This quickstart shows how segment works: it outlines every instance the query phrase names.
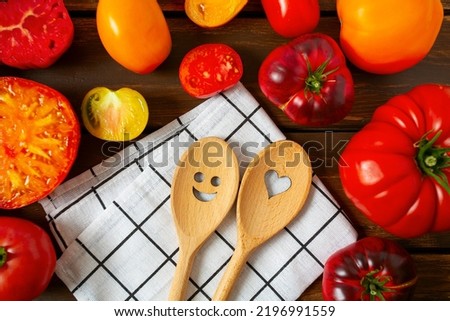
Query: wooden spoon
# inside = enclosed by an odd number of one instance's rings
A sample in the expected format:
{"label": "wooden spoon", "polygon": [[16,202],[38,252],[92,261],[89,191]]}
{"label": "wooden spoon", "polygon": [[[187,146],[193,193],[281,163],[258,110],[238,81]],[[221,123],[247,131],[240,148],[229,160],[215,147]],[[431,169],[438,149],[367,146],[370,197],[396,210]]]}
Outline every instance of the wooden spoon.
{"label": "wooden spoon", "polygon": [[171,189],[171,205],[179,242],[179,257],[168,300],[183,300],[186,293],[188,281],[195,255],[205,241],[215,230],[223,220],[232,206],[236,198],[239,182],[239,168],[236,156],[226,142],[218,138],[208,137],[199,140],[191,145],[187,151],[183,154],[175,171]]}
{"label": "wooden spoon", "polygon": [[[306,200],[309,193],[312,177],[312,171],[307,153],[297,143],[290,141],[280,141],[270,145],[255,157],[244,174],[239,192],[237,203],[237,225],[238,231],[237,244],[233,255],[214,295],[212,300],[226,300],[246,261],[251,252],[260,245],[275,235],[289,224],[299,213]],[[272,190],[264,183],[266,175],[275,170],[279,179],[286,179],[286,176],[290,181],[290,186],[275,194],[268,192]]]}

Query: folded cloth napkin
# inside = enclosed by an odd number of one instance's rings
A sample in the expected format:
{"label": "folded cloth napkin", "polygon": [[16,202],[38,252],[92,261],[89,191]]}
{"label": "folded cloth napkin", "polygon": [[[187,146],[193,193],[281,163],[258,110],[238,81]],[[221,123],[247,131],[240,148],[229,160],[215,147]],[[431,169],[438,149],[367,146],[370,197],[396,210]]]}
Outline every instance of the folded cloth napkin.
{"label": "folded cloth napkin", "polygon": [[[209,99],[159,130],[138,141],[78,176],[66,182],[40,203],[45,209],[50,227],[63,252],[57,263],[56,273],[78,300],[167,300],[178,257],[178,243],[170,205],[170,189],[173,173],[179,158],[192,142],[202,137],[213,136],[222,138],[232,146],[240,164],[241,175],[255,154],[270,143],[286,139],[251,94],[240,83],[233,88]],[[335,251],[356,240],[357,235],[341,208],[315,175],[307,202],[295,220],[282,231],[255,251],[248,260],[229,299],[234,300],[296,300],[301,294],[322,272],[325,261]],[[186,300],[210,300],[233,252],[237,240],[234,208],[197,254],[191,275]]]}

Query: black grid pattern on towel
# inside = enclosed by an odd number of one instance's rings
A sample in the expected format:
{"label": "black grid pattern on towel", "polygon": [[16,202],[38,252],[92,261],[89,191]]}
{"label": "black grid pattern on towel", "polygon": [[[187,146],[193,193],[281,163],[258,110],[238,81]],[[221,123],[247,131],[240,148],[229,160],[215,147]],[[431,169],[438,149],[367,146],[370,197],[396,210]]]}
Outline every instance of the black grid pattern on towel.
{"label": "black grid pattern on towel", "polygon": [[[78,238],[72,245],[80,247],[92,260],[94,268],[78,281],[78,285],[70,290],[75,294],[82,288],[88,285],[91,278],[99,274],[106,275],[106,282],[115,283],[110,288],[118,288],[123,294],[122,300],[145,300],[150,298],[139,297],[140,291],[169,265],[172,270],[176,265],[176,257],[178,250],[175,244],[173,249],[167,250],[149,233],[145,229],[145,225],[149,224],[161,208],[168,205],[171,195],[167,195],[142,221],[136,221],[133,213],[128,212],[122,205],[115,201],[109,206],[113,206],[123,215],[123,219],[127,221],[132,227],[123,238],[107,255],[100,258],[94,253]],[[270,291],[270,296],[279,300],[286,300],[273,284],[274,280],[300,255],[306,255],[321,269],[324,264],[323,260],[316,256],[314,249],[310,247],[316,240],[323,230],[327,228],[337,218],[344,215],[340,207],[328,195],[327,191],[314,182],[311,188],[321,198],[320,202],[328,202],[335,210],[316,228],[316,232],[304,240],[300,240],[296,233],[286,226],[284,233],[290,236],[291,246],[288,254],[283,263],[268,276],[263,274],[253,265],[251,261],[247,262],[247,267],[255,277],[260,279],[261,285],[249,300],[256,300],[263,293]],[[108,260],[113,256],[131,239],[137,237],[144,240],[143,250],[148,246],[156,249],[159,255],[153,268],[139,284],[130,285],[113,271],[108,265]],[[235,128],[230,131],[225,140],[230,140],[240,130],[245,126],[251,126],[253,130],[259,133],[267,142],[271,143],[270,137],[259,128],[252,119],[262,107],[258,106],[246,115],[239,106],[224,94],[220,94],[242,117],[242,121],[236,124]],[[58,231],[57,221],[59,217],[63,216],[65,211],[87,195],[94,196],[103,210],[108,204],[103,200],[98,190],[106,181],[102,181],[61,210],[49,220],[52,230],[64,245],[68,246]],[[190,278],[190,282],[194,289],[189,294],[188,300],[199,299],[211,300],[210,296],[205,289],[208,285],[227,265],[229,258],[224,261],[201,282]],[[180,131],[175,133],[149,150],[139,155],[139,159],[134,159],[107,179],[111,180],[122,171],[132,167],[142,172],[140,159],[146,156],[167,144],[177,135],[185,134],[195,140],[199,138],[186,126]],[[230,240],[219,230],[215,232],[214,237],[232,252],[234,248]],[[170,188],[170,183],[158,169],[149,164],[153,172]],[[180,119],[178,119],[179,124],[183,125]]]}

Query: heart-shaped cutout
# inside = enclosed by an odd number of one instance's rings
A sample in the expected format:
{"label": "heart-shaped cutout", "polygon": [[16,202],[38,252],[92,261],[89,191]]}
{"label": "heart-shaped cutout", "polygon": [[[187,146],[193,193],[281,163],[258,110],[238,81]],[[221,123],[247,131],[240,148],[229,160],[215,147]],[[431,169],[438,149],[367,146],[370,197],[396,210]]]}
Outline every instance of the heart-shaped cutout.
{"label": "heart-shaped cutout", "polygon": [[265,177],[265,184],[268,192],[269,198],[269,199],[275,196],[283,193],[287,191],[291,186],[291,179],[287,176],[281,176],[281,178],[275,170],[270,170],[266,172]]}

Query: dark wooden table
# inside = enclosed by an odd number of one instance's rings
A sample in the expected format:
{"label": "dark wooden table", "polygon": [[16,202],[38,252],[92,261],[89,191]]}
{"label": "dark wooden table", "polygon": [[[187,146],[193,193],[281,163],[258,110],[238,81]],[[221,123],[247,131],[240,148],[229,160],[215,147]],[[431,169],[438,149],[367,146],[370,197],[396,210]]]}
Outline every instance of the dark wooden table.
{"label": "dark wooden table", "polygon": [[[308,147],[313,142],[320,142],[325,148],[321,150],[310,148],[311,158],[319,161],[315,171],[343,207],[358,229],[360,236],[379,236],[396,240],[412,254],[418,270],[419,278],[415,296],[415,300],[450,300],[450,233],[430,234],[414,239],[398,239],[367,220],[350,202],[344,194],[338,173],[336,159],[341,147],[370,119],[374,109],[393,96],[407,91],[416,85],[424,83],[438,83],[450,85],[450,0],[443,0],[446,15],[438,38],[430,54],[416,66],[399,74],[384,76],[372,75],[351,67],[355,82],[356,100],[353,110],[343,121],[326,128],[308,128],[296,126],[264,97],[258,86],[257,73],[261,62],[274,47],[288,41],[273,32],[266,19],[259,1],[251,0],[236,18],[223,27],[212,30],[202,29],[191,22],[184,13],[183,0],[160,0],[172,34],[173,48],[169,58],[154,72],[147,75],[137,75],[121,67],[109,57],[99,40],[95,23],[96,0],[65,0],[75,25],[75,36],[72,46],[62,58],[49,69],[22,71],[0,66],[0,76],[19,76],[39,81],[58,90],[68,97],[78,114],[81,101],[87,91],[96,86],[115,88],[126,86],[136,89],[144,95],[150,106],[150,120],[145,133],[151,133],[202,102],[187,95],[180,86],[177,73],[179,64],[185,53],[195,46],[210,42],[220,42],[231,45],[241,55],[245,69],[242,82],[249,90],[288,137]],[[83,130],[79,154],[70,176],[76,175],[102,160],[101,146],[103,142],[95,138]],[[325,33],[337,40],[340,26],[335,12],[335,0],[321,0],[322,17],[316,31]],[[37,203],[21,209],[12,211],[0,211],[0,215],[23,217],[48,229],[42,208]],[[59,279],[55,276],[48,288],[38,299],[43,300],[74,300],[73,296]],[[320,277],[299,299],[304,300],[322,300]]]}

